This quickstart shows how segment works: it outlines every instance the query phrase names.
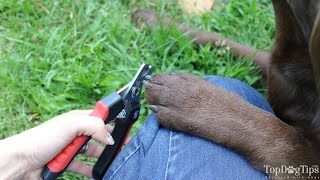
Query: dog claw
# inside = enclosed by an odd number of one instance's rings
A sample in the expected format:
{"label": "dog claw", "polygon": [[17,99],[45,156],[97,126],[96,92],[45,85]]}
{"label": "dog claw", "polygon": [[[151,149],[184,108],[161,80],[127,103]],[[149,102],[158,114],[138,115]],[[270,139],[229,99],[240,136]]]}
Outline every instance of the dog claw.
{"label": "dog claw", "polygon": [[158,107],[155,105],[149,105],[149,109],[154,113],[157,113],[158,111]]}
{"label": "dog claw", "polygon": [[152,76],[150,75],[146,75],[145,79],[146,78],[148,80],[152,80]]}

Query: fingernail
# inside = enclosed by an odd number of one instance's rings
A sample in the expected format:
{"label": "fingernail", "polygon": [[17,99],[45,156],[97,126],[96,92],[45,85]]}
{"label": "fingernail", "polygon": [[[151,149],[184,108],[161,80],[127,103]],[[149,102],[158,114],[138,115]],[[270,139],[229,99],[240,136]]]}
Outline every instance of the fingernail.
{"label": "fingernail", "polygon": [[148,80],[152,80],[152,76],[150,75],[146,75],[145,79],[146,78]]}
{"label": "fingernail", "polygon": [[107,143],[108,141],[110,145],[113,145],[115,143],[113,138],[112,137],[108,132],[106,137]]}
{"label": "fingernail", "polygon": [[158,109],[156,105],[149,105],[149,109],[154,113],[157,113],[158,111]]}
{"label": "fingernail", "polygon": [[149,83],[148,81],[144,80],[143,79],[143,84],[146,85]]}

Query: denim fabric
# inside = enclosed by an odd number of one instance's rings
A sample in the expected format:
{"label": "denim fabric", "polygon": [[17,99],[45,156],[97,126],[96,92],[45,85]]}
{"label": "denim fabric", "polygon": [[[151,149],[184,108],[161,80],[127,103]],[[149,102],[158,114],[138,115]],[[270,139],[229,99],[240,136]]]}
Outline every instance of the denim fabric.
{"label": "denim fabric", "polygon": [[[156,180],[169,179],[181,180],[190,179],[196,180],[211,179],[267,179],[265,174],[254,169],[248,161],[243,157],[232,150],[226,148],[207,140],[162,128],[157,121],[155,116],[151,115],[147,119],[144,124],[132,139],[121,152],[115,160],[103,178],[106,179],[132,180],[137,179]],[[266,111],[272,112],[271,108],[264,98],[254,89],[241,81],[229,78],[214,76],[207,76],[205,79],[231,92],[236,93],[252,104]]]}

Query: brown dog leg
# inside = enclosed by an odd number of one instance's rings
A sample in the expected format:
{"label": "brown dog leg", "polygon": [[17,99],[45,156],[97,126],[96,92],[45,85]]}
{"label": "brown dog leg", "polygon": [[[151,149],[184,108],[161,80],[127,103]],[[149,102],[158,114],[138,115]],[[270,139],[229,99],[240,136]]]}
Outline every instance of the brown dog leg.
{"label": "brown dog leg", "polygon": [[[254,64],[255,64],[262,68],[263,72],[266,73],[269,66],[269,61],[270,53],[268,52],[260,51],[254,48],[235,42],[218,34],[201,30],[195,30],[194,28],[174,22],[168,15],[159,20],[157,15],[154,11],[147,9],[143,10],[139,10],[133,13],[132,17],[134,22],[143,21],[139,23],[138,22],[137,27],[142,28],[145,26],[151,27],[151,28],[155,26],[160,25],[165,28],[169,27],[174,26],[187,35],[193,40],[196,45],[205,45],[210,42],[214,45],[218,41],[225,41],[226,45],[232,48],[234,52],[235,56],[240,57],[238,56],[249,57],[254,57]],[[162,24],[159,23],[162,22]]]}
{"label": "brown dog leg", "polygon": [[[245,156],[257,169],[265,172],[265,168],[267,166],[280,168],[281,165],[297,167],[304,165],[310,167],[317,164],[317,160],[308,146],[305,140],[297,131],[280,120],[272,114],[262,110],[250,104],[238,95],[227,91],[206,81],[199,77],[191,74],[178,73],[173,75],[157,74],[146,84],[146,98],[159,121],[164,127],[204,138],[233,149]],[[289,176],[291,180],[295,175],[286,173],[282,174],[278,173],[277,179]],[[277,176],[272,172],[266,172],[271,176]],[[310,175],[300,174],[306,177]]]}

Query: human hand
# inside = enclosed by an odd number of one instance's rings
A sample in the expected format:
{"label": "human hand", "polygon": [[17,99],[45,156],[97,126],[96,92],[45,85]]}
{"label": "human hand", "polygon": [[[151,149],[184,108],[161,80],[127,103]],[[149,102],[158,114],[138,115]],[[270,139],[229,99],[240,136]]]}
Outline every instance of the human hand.
{"label": "human hand", "polygon": [[[112,130],[111,125],[105,125],[103,121],[99,118],[90,116],[91,110],[75,110],[55,117],[52,119],[36,127],[6,139],[0,141],[0,156],[2,160],[0,163],[1,179],[40,179],[40,174],[44,166],[52,159],[63,149],[77,136],[83,135],[90,136],[94,139],[104,144],[110,145],[114,144],[114,141],[110,134]],[[69,166],[68,170],[84,175],[88,177],[92,177],[92,167],[74,159]],[[89,143],[88,149],[84,155],[92,157],[99,157],[103,150],[103,147],[90,141]]]}

